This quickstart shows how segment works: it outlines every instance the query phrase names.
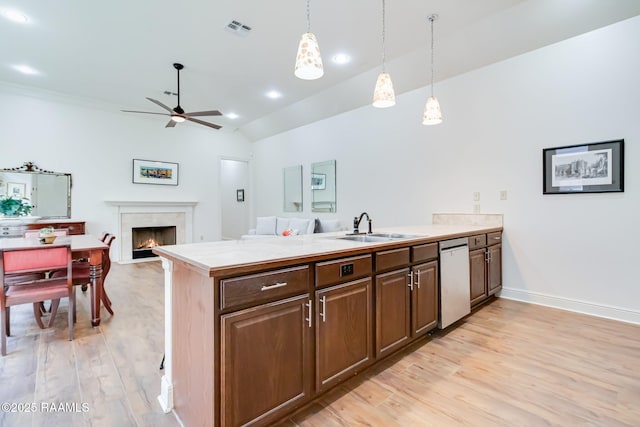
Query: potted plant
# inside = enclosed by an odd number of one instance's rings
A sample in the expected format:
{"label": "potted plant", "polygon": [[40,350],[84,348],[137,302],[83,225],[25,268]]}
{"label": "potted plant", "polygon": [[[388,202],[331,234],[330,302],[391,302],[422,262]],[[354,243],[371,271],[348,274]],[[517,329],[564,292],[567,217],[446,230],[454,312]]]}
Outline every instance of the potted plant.
{"label": "potted plant", "polygon": [[28,199],[17,199],[10,196],[2,196],[0,199],[0,214],[6,217],[15,217],[26,216],[30,214],[33,208],[33,206],[28,203]]}
{"label": "potted plant", "polygon": [[45,243],[49,244],[54,242],[56,238],[53,227],[45,227],[41,229],[40,228],[39,232],[40,242]]}

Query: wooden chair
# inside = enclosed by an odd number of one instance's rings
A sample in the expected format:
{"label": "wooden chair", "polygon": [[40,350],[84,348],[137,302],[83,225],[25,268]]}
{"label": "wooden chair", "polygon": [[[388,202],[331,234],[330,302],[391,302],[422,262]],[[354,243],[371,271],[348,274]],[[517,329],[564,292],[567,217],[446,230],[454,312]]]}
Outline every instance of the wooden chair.
{"label": "wooden chair", "polygon": [[[69,298],[68,336],[69,340],[73,340],[73,313],[75,309],[75,300],[72,283],[72,260],[70,244],[38,247],[28,247],[3,250],[0,257],[0,318],[3,324],[0,328],[1,342],[1,354],[6,356],[6,337],[10,335],[10,306],[32,303],[36,319],[41,325],[40,316],[40,302],[47,300],[57,301],[52,306],[49,327],[52,326],[57,311],[59,299],[65,297]],[[56,274],[47,274],[45,278],[33,278],[33,276],[52,272]]]}
{"label": "wooden chair", "polygon": [[[109,246],[104,251],[103,255],[102,270],[103,289],[102,291],[101,300],[106,310],[112,315],[114,314],[111,305],[111,301],[104,286],[105,280],[109,272],[111,264],[110,255],[110,250],[112,242],[115,240],[115,236],[108,233],[103,233],[102,240]],[[90,282],[90,265],[88,261],[82,261],[78,262],[74,262],[72,269],[73,286],[81,286],[83,291],[87,289],[87,287]]]}

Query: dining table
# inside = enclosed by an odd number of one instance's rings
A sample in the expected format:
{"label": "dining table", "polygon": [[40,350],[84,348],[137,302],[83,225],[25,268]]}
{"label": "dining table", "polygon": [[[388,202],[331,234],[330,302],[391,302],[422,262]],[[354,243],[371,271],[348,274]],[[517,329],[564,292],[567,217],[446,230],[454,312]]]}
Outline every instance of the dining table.
{"label": "dining table", "polygon": [[[103,258],[105,251],[110,247],[98,238],[98,237],[88,234],[76,235],[58,236],[53,243],[45,245],[50,246],[65,245],[70,244],[73,259],[84,258],[89,259],[90,269],[91,309],[91,323],[93,327],[99,326],[101,320],[100,315],[101,301],[103,289],[103,281],[102,270]],[[19,237],[17,238],[4,238],[0,239],[0,252],[6,249],[37,247],[41,247],[44,245],[38,237]]]}

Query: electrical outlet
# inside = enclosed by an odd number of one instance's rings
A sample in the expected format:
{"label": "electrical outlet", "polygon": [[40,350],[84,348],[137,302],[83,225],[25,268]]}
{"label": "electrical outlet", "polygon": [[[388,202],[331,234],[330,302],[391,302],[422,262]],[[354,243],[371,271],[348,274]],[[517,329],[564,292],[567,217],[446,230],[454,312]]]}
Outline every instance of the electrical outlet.
{"label": "electrical outlet", "polygon": [[500,198],[500,200],[507,200],[507,191],[505,190],[503,190],[499,192]]}
{"label": "electrical outlet", "polygon": [[480,201],[480,192],[474,192],[473,195],[473,201]]}
{"label": "electrical outlet", "polygon": [[340,274],[342,276],[340,277],[354,274],[354,264],[352,263],[348,263],[350,264],[344,264],[340,266]]}
{"label": "electrical outlet", "polygon": [[474,207],[474,213],[480,213],[480,204],[475,204]]}

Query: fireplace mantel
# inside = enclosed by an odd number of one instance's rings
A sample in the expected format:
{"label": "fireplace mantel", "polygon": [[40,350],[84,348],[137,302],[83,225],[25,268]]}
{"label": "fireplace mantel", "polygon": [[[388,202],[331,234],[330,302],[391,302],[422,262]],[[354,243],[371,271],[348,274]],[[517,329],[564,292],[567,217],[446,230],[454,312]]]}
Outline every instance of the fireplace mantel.
{"label": "fireplace mantel", "polygon": [[117,246],[117,253],[112,254],[117,262],[124,263],[133,262],[131,251],[132,243],[132,227],[145,226],[176,226],[176,244],[193,243],[193,213],[196,201],[136,201],[132,200],[122,201],[107,200],[106,204],[115,207],[113,218],[114,227],[120,242]]}

